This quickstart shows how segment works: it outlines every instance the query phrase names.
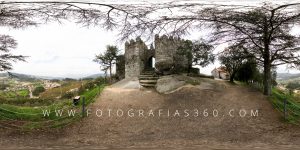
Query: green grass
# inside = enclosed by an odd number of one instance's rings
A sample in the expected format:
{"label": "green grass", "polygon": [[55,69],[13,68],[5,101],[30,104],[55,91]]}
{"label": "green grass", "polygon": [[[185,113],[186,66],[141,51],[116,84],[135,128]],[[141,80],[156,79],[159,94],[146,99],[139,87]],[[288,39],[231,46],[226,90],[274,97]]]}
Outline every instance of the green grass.
{"label": "green grass", "polygon": [[[82,102],[81,100],[80,105],[76,106],[73,105],[72,100],[62,100],[52,104],[48,106],[32,107],[23,106],[19,106],[8,104],[0,104],[0,120],[7,122],[12,124],[17,122],[18,123],[14,126],[20,130],[27,130],[42,129],[55,128],[59,128],[63,127],[80,119],[81,117],[81,106]],[[96,97],[100,94],[106,85],[102,85],[94,88],[85,92],[80,96],[84,96],[86,100],[86,105],[87,105],[95,101]],[[66,111],[71,109],[76,110],[76,114],[75,117],[69,117]],[[61,117],[56,116],[55,110],[64,110],[65,114]],[[43,110],[47,110],[51,112],[46,118],[43,114]]]}
{"label": "green grass", "polygon": [[[290,95],[289,92],[283,91],[275,87],[273,88],[272,89],[272,94],[273,95],[269,96],[269,99],[273,105],[275,109],[279,111],[280,113],[284,114],[284,100],[287,100],[287,117],[285,121],[290,122],[288,123],[296,124],[300,125],[300,95],[298,94]],[[257,89],[262,92],[263,92],[263,90],[261,86],[257,86],[249,84],[247,84],[243,82],[235,81],[238,85],[245,86],[249,86],[253,88]],[[284,116],[283,114],[282,116]]]}
{"label": "green grass", "polygon": [[18,95],[24,97],[28,97],[29,95],[29,90],[27,89],[22,89],[24,90],[20,90],[16,92],[17,94]]}
{"label": "green grass", "polygon": [[287,100],[287,121],[291,123],[298,124],[300,123],[300,103],[294,100],[299,98],[294,95],[291,95],[287,93],[276,88],[273,88],[272,91],[272,97],[271,95],[269,99],[270,99],[274,107],[279,111],[283,113],[284,113],[284,100]]}
{"label": "green grass", "polygon": [[19,90],[15,92],[13,91],[7,91],[3,92],[5,91],[0,91],[0,96],[7,98],[11,98],[24,97],[28,97],[29,95],[29,90],[27,89],[21,89],[23,90]]}
{"label": "green grass", "polygon": [[84,96],[86,100],[86,104],[89,104],[95,101],[95,99],[98,95],[99,94],[100,94],[103,89],[104,89],[105,85],[100,85],[102,86],[99,86],[91,90],[84,92],[81,96],[81,97]]}
{"label": "green grass", "polygon": [[83,84],[85,84],[78,81],[71,81],[73,82],[63,83],[61,87],[57,87],[57,88],[50,89],[40,94],[41,99],[42,98],[49,99],[54,99],[61,96],[63,95],[61,94],[68,93],[66,92],[72,89],[78,88]]}

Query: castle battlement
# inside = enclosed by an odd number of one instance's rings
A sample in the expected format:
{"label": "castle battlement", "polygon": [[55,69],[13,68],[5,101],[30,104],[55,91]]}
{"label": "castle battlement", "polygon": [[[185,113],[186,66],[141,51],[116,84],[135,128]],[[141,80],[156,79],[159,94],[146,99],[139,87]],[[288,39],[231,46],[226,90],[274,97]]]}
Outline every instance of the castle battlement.
{"label": "castle battlement", "polygon": [[179,38],[165,35],[159,36],[160,35],[155,35],[154,42],[154,47],[152,43],[149,49],[143,40],[139,37],[138,37],[134,40],[132,39],[128,42],[125,43],[125,77],[138,77],[144,69],[149,69],[150,65],[151,63],[152,65],[152,57],[156,58],[155,59],[155,68],[158,70],[166,70],[174,68],[174,66],[184,66],[187,62],[184,58],[179,61],[174,60],[177,56],[176,50],[177,50],[179,46],[183,44],[184,40]]}

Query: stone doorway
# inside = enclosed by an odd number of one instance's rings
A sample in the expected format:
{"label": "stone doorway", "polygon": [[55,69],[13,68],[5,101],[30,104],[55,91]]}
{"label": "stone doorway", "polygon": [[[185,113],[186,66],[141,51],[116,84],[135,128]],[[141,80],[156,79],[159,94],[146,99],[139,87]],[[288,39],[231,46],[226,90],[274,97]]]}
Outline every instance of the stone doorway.
{"label": "stone doorway", "polygon": [[152,56],[148,58],[146,63],[145,70],[151,70],[155,68],[155,58],[156,57]]}

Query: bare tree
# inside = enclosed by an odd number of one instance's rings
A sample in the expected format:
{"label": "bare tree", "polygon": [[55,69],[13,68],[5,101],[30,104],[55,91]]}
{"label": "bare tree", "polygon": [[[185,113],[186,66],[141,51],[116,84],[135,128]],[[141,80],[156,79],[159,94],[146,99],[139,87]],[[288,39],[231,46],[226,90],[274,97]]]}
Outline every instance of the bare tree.
{"label": "bare tree", "polygon": [[[300,64],[300,58],[299,53],[300,49],[299,44],[299,37],[290,33],[293,26],[300,23],[300,13],[299,9],[300,3],[295,3],[293,4],[276,5],[268,4],[264,4],[260,6],[232,6],[220,5],[210,6],[202,4],[172,4],[159,8],[160,11],[164,8],[170,10],[170,14],[166,13],[154,19],[150,17],[143,17],[143,21],[130,27],[127,32],[136,31],[140,31],[147,34],[157,31],[160,32],[166,32],[179,36],[185,34],[194,29],[208,28],[212,31],[211,42],[215,44],[228,43],[234,44],[239,43],[245,43],[244,47],[247,47],[249,55],[254,55],[259,64],[263,66],[264,70],[264,95],[271,95],[271,68],[278,65],[287,64],[293,67],[298,67]],[[174,14],[172,10],[176,10],[182,12]]]}
{"label": "bare tree", "polygon": [[[7,17],[12,19],[6,19],[6,23],[1,26],[10,25],[21,27],[27,25],[36,25],[50,21],[60,21],[64,19],[71,19],[86,26],[94,25],[104,27],[107,29],[119,29],[122,40],[135,36],[148,37],[155,34],[169,34],[177,36],[181,36],[197,29],[209,28],[212,31],[211,42],[215,44],[228,43],[232,44],[244,42],[250,54],[254,55],[258,63],[264,67],[264,95],[271,95],[271,67],[283,64],[289,64],[294,67],[299,66],[299,41],[297,36],[290,34],[292,26],[300,22],[300,13],[299,9],[300,3],[276,5],[274,4],[264,4],[257,6],[232,5],[195,3],[187,1],[177,1],[169,3],[155,4],[112,4],[102,3],[45,1],[43,2],[0,2],[0,6],[4,13],[0,13],[0,21]],[[11,16],[9,14],[16,14]]]}
{"label": "bare tree", "polygon": [[19,55],[14,55],[10,53],[10,51],[16,48],[17,44],[15,40],[9,36],[7,35],[0,35],[0,71],[11,70],[12,68],[12,62],[21,61],[25,61],[25,56]]}

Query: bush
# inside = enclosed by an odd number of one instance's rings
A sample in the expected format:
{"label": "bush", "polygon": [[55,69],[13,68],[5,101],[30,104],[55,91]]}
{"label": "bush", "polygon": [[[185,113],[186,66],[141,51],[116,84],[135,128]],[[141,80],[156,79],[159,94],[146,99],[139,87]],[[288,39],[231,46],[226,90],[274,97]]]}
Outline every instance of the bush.
{"label": "bush", "polygon": [[93,81],[90,81],[83,85],[84,87],[84,89],[93,89],[96,85],[97,84]]}
{"label": "bush", "polygon": [[106,84],[108,82],[106,78],[104,77],[100,77],[96,78],[94,82],[98,85]]}
{"label": "bush", "polygon": [[71,92],[69,92],[65,93],[62,97],[64,99],[72,99],[75,95],[75,94]]}
{"label": "bush", "polygon": [[10,86],[7,84],[0,84],[0,90],[4,90],[8,87]]}
{"label": "bush", "polygon": [[43,86],[39,86],[37,87],[36,87],[32,93],[34,96],[39,96],[40,93],[45,92],[45,88]]}

